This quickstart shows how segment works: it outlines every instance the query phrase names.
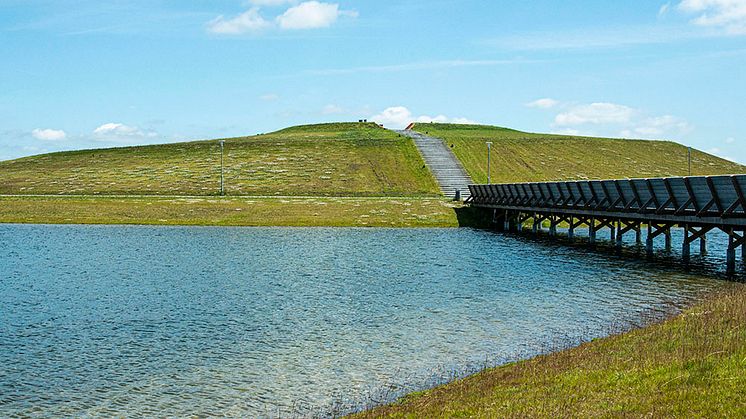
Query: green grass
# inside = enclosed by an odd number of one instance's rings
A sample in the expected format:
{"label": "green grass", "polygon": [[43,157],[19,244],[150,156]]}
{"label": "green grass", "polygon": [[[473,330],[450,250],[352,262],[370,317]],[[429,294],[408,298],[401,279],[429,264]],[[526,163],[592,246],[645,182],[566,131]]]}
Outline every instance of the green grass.
{"label": "green grass", "polygon": [[[251,204],[244,200],[200,200],[195,198],[219,195],[220,175],[219,140],[53,153],[0,162],[0,195],[27,195],[23,198],[4,198],[0,210],[0,222],[221,225],[437,226],[478,225],[481,220],[471,209],[453,209],[445,200],[406,200],[405,198],[440,198],[439,188],[411,140],[369,123],[336,123],[299,126],[257,136],[225,139],[224,161],[225,187],[228,197],[256,197]],[[445,139],[477,182],[486,182],[485,139],[493,140],[493,182],[501,182],[683,175],[686,171],[686,148],[675,143],[587,138],[525,133],[497,127],[441,124],[419,124],[414,128]],[[699,152],[694,153],[693,174],[743,173],[745,167]],[[395,197],[408,206],[381,201],[325,201],[322,197]],[[67,200],[32,198],[28,195],[67,195]],[[260,196],[320,198],[264,200]],[[172,198],[168,199],[136,197],[142,195]],[[92,199],[107,196],[113,199]]]}
{"label": "green grass", "polygon": [[[487,183],[487,148],[484,141],[493,141],[491,160],[492,183],[501,183],[570,180],[658,177],[671,176],[684,176],[688,174],[687,148],[674,142],[577,137],[549,134],[535,134],[497,127],[474,125],[431,124],[416,124],[414,130],[443,139],[452,149],[476,183]],[[695,150],[692,155],[692,175],[708,175],[742,173],[746,172],[744,166]]]}
{"label": "green grass", "polygon": [[0,197],[0,223],[69,224],[110,224],[253,226],[322,226],[367,227],[457,227],[460,221],[457,212],[462,210],[458,204],[435,198],[340,198],[328,197],[314,198],[176,197],[110,197],[36,196],[30,197]]}
{"label": "green grass", "polygon": [[466,417],[473,418],[590,417],[746,417],[746,285],[734,285],[726,291],[709,298],[680,315],[662,323],[603,339],[593,341],[576,348],[492,369],[432,390],[411,395],[395,404],[360,414],[359,418],[378,417],[409,418]]}
{"label": "green grass", "polygon": [[[426,168],[412,141],[372,124],[344,123],[299,126],[264,135],[226,139],[225,144],[225,187],[228,195],[330,196],[436,196],[440,193],[434,179]],[[220,157],[218,140],[170,144],[54,153],[0,162],[0,194],[151,195],[219,195]]]}

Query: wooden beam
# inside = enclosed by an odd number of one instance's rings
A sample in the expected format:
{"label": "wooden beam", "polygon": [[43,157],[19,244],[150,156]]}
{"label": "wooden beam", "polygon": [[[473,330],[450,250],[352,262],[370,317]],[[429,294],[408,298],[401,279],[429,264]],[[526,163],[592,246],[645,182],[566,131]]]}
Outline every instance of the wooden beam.
{"label": "wooden beam", "polygon": [[709,232],[715,228],[710,226],[702,227],[698,230],[690,226],[685,227],[693,235],[685,237],[685,242],[687,239],[689,244],[700,238],[704,236]]}

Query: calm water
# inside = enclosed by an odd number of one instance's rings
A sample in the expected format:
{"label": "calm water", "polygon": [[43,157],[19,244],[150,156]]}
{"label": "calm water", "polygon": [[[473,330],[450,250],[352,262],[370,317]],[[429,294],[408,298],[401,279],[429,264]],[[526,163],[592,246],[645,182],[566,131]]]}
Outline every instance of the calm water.
{"label": "calm water", "polygon": [[275,416],[293,411],[316,412],[339,400],[362,402],[388,385],[401,390],[431,384],[434,372],[460,370],[535,353],[557,342],[572,342],[606,334],[610,327],[638,322],[642,313],[661,313],[686,303],[702,292],[721,286],[723,282],[659,265],[562,246],[467,229],[280,229],[0,225],[0,416],[138,415],[188,415]]}

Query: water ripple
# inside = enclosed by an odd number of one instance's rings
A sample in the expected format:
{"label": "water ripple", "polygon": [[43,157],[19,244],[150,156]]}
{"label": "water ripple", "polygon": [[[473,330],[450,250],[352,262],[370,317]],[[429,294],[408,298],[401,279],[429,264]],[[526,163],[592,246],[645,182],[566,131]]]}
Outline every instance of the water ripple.
{"label": "water ripple", "polygon": [[466,229],[401,230],[387,229],[217,228],[0,225],[0,416],[275,416],[298,412],[320,412],[344,400],[348,407],[385,400],[404,390],[446,379],[458,372],[534,353],[559,341],[577,342],[606,334],[610,326],[633,324],[644,314],[661,315],[722,284],[706,276],[682,272],[675,268],[564,246]]}

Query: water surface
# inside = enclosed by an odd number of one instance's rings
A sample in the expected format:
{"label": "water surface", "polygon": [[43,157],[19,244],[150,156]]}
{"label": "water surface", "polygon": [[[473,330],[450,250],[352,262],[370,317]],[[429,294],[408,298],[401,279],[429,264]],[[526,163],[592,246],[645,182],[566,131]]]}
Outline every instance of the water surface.
{"label": "water surface", "polygon": [[668,267],[576,248],[467,229],[234,228],[0,225],[0,416],[141,415],[178,416],[188,415],[273,416],[295,412],[318,412],[339,400],[361,403],[387,385],[402,390],[429,384],[434,371],[460,370],[532,354],[560,341],[573,342],[606,334],[610,327],[638,322],[642,314],[663,313],[723,284],[719,281]]}

